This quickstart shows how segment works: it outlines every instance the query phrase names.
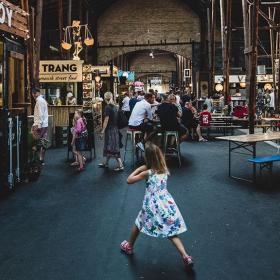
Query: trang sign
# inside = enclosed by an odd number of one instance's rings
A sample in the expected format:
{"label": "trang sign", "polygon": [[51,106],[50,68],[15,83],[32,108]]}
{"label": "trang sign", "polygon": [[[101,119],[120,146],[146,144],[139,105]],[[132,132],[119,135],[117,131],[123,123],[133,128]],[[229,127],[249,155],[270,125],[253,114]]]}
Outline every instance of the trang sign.
{"label": "trang sign", "polygon": [[13,10],[12,10],[6,6],[1,2],[0,5],[0,24],[2,24],[7,23],[8,27],[12,27],[12,20]]}
{"label": "trang sign", "polygon": [[78,82],[82,82],[82,72],[83,61],[78,61],[68,60],[70,61],[64,60],[66,61],[40,61],[40,66],[39,79],[41,83],[61,83]]}

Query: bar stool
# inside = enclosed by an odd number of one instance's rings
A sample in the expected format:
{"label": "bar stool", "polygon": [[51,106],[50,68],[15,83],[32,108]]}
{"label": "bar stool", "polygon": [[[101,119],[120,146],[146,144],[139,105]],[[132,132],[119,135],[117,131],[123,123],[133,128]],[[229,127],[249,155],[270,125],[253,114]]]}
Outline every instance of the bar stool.
{"label": "bar stool", "polygon": [[169,147],[168,146],[168,142],[170,138],[171,140],[173,136],[175,138],[175,142],[176,148],[174,148],[174,152],[177,154],[179,165],[180,168],[181,166],[181,153],[180,148],[179,135],[177,131],[165,131],[164,134],[164,141],[163,150],[165,155],[171,155],[171,153],[168,153],[166,152]]}
{"label": "bar stool", "polygon": [[[125,163],[126,155],[127,152],[132,152],[132,158],[133,166],[135,165],[135,161],[136,147],[136,139],[138,135],[141,139],[142,132],[138,130],[130,129],[130,127],[127,131],[126,137],[125,146],[124,156],[123,163]],[[131,148],[129,151],[128,146],[128,140],[132,141],[131,142]]]}

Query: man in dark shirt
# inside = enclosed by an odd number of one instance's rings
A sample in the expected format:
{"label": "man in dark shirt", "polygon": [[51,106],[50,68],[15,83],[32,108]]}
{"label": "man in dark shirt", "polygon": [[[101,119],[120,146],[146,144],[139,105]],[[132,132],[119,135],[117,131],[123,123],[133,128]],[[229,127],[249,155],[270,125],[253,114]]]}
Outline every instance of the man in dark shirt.
{"label": "man in dark shirt", "polygon": [[139,99],[138,101],[138,94],[137,92],[133,92],[133,96],[130,100],[129,102],[130,112],[132,112],[134,107],[135,107],[136,103],[140,101]]}
{"label": "man in dark shirt", "polygon": [[173,104],[169,101],[172,96],[163,95],[163,102],[162,104],[158,106],[157,115],[159,116],[161,125],[163,131],[178,131],[180,138],[181,142],[182,141],[187,138],[187,130],[184,126],[179,123],[178,118],[180,118],[180,114],[178,108]]}
{"label": "man in dark shirt", "polygon": [[191,134],[191,131],[195,130],[199,138],[199,141],[202,142],[208,141],[202,137],[201,129],[199,123],[196,118],[197,110],[193,107],[191,102],[186,102],[185,107],[182,108],[182,115],[181,119],[182,123],[189,131]]}

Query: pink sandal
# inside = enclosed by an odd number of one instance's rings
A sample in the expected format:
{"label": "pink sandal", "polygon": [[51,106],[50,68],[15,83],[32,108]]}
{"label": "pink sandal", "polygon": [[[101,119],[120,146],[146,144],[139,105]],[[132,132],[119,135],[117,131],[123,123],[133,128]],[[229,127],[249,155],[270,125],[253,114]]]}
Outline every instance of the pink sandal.
{"label": "pink sandal", "polygon": [[120,247],[121,251],[122,251],[128,255],[132,255],[133,253],[133,249],[129,243],[128,241],[124,240],[120,245]]}
{"label": "pink sandal", "polygon": [[79,171],[77,172],[83,172],[85,169],[84,165],[83,167],[79,167],[77,170]]}
{"label": "pink sandal", "polygon": [[185,263],[186,268],[190,269],[191,268],[195,265],[194,264],[193,260],[191,256],[185,256],[187,257],[183,257],[184,265]]}

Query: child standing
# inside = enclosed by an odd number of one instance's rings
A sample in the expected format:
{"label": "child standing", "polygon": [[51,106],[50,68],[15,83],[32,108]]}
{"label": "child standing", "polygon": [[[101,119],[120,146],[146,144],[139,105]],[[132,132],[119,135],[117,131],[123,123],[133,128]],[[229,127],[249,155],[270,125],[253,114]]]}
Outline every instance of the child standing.
{"label": "child standing", "polygon": [[203,104],[203,111],[201,112],[199,117],[200,121],[200,125],[203,127],[209,127],[211,125],[212,117],[211,113],[208,110],[208,106],[207,104]]}
{"label": "child standing", "polygon": [[75,147],[78,162],[79,166],[78,171],[83,171],[85,163],[81,152],[85,149],[86,144],[86,140],[87,130],[86,124],[82,116],[80,111],[76,110],[74,116],[74,120],[75,126],[74,124],[72,143],[71,142],[72,147]]}
{"label": "child standing", "polygon": [[159,147],[151,143],[146,143],[145,156],[146,165],[142,166],[137,169],[128,177],[127,182],[128,184],[132,184],[142,180],[146,180],[146,190],[142,208],[137,217],[131,233],[129,241],[123,241],[120,245],[121,250],[129,255],[133,253],[134,244],[140,232],[141,232],[153,237],[159,237],[168,238],[174,245],[182,257],[187,268],[191,268],[193,265],[192,257],[188,255],[178,235],[186,231],[186,226],[182,216],[173,198],[167,189],[167,181],[169,173],[166,164],[164,157]]}
{"label": "child standing", "polygon": [[77,153],[75,145],[75,123],[76,125],[75,113],[72,121],[72,125],[73,125],[71,129],[72,138],[71,142],[72,148],[72,152],[75,160],[69,165],[73,167],[76,166],[78,166],[79,165]]}

